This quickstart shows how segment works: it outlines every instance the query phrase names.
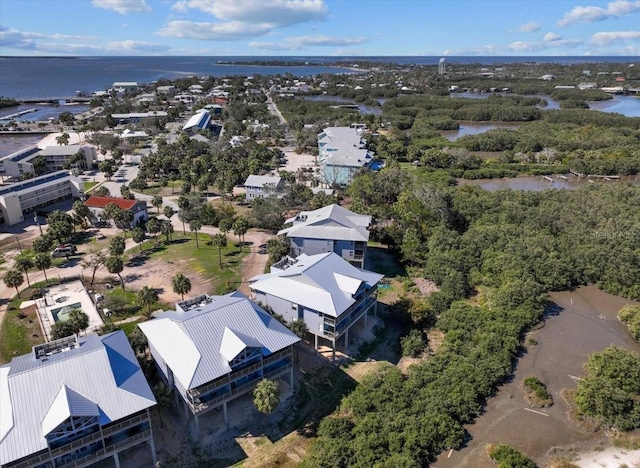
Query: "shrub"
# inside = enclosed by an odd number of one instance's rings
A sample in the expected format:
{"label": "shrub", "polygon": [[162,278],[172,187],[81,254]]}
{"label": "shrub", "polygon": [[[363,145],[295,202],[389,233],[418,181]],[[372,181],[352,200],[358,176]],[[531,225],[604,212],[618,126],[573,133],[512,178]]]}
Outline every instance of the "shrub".
{"label": "shrub", "polygon": [[499,444],[497,445],[489,445],[487,448],[487,453],[493,461],[494,460],[499,468],[536,468],[536,465],[527,457],[517,450],[510,446],[503,444]]}
{"label": "shrub", "polygon": [[640,341],[640,306],[633,306],[629,305],[620,310],[618,314],[618,317],[620,321],[627,325],[628,328],[634,339]]}
{"label": "shrub", "polygon": [[414,329],[409,332],[409,334],[401,339],[401,344],[402,352],[403,356],[412,357],[417,357],[427,348],[427,343],[421,331]]}

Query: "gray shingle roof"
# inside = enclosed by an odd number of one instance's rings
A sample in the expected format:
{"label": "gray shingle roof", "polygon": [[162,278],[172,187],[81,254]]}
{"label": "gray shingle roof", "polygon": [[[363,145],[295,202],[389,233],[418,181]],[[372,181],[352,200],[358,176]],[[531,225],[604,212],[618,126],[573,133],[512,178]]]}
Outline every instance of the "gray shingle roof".
{"label": "gray shingle roof", "polygon": [[160,314],[154,319],[139,325],[151,345],[162,357],[177,379],[185,389],[191,389],[213,380],[231,372],[230,361],[246,347],[261,347],[264,357],[299,342],[299,338],[258,306],[239,293],[224,296],[214,296],[212,301],[184,312],[171,311]]}
{"label": "gray shingle roof", "polygon": [[105,336],[91,335],[79,339],[79,347],[38,359],[32,353],[14,358],[10,363],[0,368],[0,464],[8,463],[47,448],[46,431],[52,429],[71,414],[95,415],[99,410],[99,420],[102,425],[118,420],[155,405],[156,401],[125,335],[122,330]]}
{"label": "gray shingle roof", "polygon": [[269,274],[259,275],[250,279],[250,288],[337,318],[348,309],[355,301],[352,296],[364,282],[368,288],[374,287],[382,279],[383,275],[354,267],[335,253],[331,252],[311,256],[304,254],[298,256],[294,264],[281,271],[275,271]]}

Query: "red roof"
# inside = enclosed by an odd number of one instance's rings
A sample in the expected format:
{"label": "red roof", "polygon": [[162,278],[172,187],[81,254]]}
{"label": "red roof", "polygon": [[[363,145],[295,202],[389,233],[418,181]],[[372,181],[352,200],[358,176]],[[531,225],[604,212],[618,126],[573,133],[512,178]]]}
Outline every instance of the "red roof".
{"label": "red roof", "polygon": [[135,200],[125,199],[121,198],[109,197],[92,196],[86,200],[84,204],[89,207],[100,208],[104,208],[107,204],[112,203],[116,205],[120,208],[125,210],[129,210],[139,201]]}

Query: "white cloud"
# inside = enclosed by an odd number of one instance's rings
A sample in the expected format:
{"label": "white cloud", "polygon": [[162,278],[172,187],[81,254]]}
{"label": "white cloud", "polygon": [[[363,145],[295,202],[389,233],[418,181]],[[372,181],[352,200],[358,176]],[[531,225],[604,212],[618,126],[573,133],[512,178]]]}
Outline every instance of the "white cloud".
{"label": "white cloud", "polygon": [[31,32],[20,31],[0,26],[0,42],[2,48],[25,49],[29,49],[34,50],[38,48],[38,44],[43,40],[48,41],[61,41],[74,40],[85,41],[95,39],[95,38],[87,36],[54,34],[46,34]]}
{"label": "white cloud", "polygon": [[319,35],[315,36],[310,36],[290,37],[278,42],[250,42],[249,45],[254,48],[269,50],[298,50],[310,46],[347,46],[365,43],[367,39],[363,37],[347,38],[349,37],[334,37]]}
{"label": "white cloud", "polygon": [[529,22],[527,22],[520,25],[516,30],[518,32],[529,33],[533,32],[538,31],[541,27],[540,23],[533,21]]}
{"label": "white cloud", "polygon": [[543,41],[547,43],[551,42],[555,42],[561,40],[561,36],[553,32],[549,32],[543,37]]}
{"label": "white cloud", "polygon": [[163,44],[145,42],[141,41],[126,40],[124,41],[120,41],[107,43],[104,48],[108,51],[119,52],[164,52],[170,50],[170,47]]}
{"label": "white cloud", "polygon": [[114,11],[121,14],[136,13],[147,13],[153,10],[147,5],[145,0],[92,0],[92,6]]}
{"label": "white cloud", "polygon": [[599,32],[593,35],[591,39],[591,43],[597,46],[605,46],[613,43],[622,42],[629,40],[633,40],[640,39],[640,31],[612,31],[610,32]]}
{"label": "white cloud", "polygon": [[[277,28],[290,26],[312,21],[319,21],[325,19],[327,14],[327,8],[323,0],[208,0],[180,0],[172,6],[174,11],[186,13],[190,10],[198,10],[214,17],[218,22],[171,21],[157,33],[164,36],[212,40],[229,40],[260,36],[271,32]],[[287,50],[283,48],[277,50]]]}
{"label": "white cloud", "polygon": [[214,23],[205,23],[186,21],[171,21],[157,33],[162,36],[216,41],[235,40],[254,37],[266,34],[271,31],[270,25],[244,23],[240,22]]}
{"label": "white cloud", "polygon": [[529,42],[518,41],[510,43],[506,46],[508,50],[520,52],[526,51],[527,52],[538,51],[547,48],[543,44],[539,43]]}
{"label": "white cloud", "polygon": [[563,18],[558,23],[559,26],[564,26],[578,22],[587,22],[602,21],[611,18],[618,18],[640,11],[640,0],[615,0],[612,2],[608,3],[606,8],[595,6],[577,6],[565,14]]}
{"label": "white cloud", "polygon": [[0,26],[0,53],[10,50],[30,50],[33,54],[78,55],[125,54],[130,55],[164,53],[171,51],[170,47],[163,44],[129,40],[100,43],[96,37],[72,35],[48,34],[20,31]]}
{"label": "white cloud", "polygon": [[248,23],[267,23],[275,26],[284,26],[325,19],[327,12],[327,8],[323,0],[245,0],[241,1],[235,0],[182,0],[173,5],[174,10],[184,12],[190,9],[197,9],[225,21],[236,21]]}

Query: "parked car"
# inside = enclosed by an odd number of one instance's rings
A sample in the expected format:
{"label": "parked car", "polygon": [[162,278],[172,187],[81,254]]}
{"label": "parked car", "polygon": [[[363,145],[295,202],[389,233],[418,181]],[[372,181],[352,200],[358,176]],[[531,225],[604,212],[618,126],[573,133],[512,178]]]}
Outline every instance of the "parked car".
{"label": "parked car", "polygon": [[54,258],[67,257],[76,253],[77,248],[73,245],[67,245],[69,244],[65,245],[61,245],[57,247],[51,252],[51,256]]}

